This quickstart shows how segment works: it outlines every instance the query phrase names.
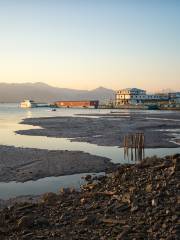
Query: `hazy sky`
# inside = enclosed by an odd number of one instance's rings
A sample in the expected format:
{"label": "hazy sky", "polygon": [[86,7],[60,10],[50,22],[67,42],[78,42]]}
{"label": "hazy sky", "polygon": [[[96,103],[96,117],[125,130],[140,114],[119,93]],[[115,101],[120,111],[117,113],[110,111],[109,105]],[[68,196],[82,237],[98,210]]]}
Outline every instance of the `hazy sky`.
{"label": "hazy sky", "polygon": [[100,86],[116,89],[127,87],[137,87],[144,88],[151,91],[168,88],[180,90],[180,0],[0,0],[0,82],[45,82],[55,86],[82,89],[91,89]]}

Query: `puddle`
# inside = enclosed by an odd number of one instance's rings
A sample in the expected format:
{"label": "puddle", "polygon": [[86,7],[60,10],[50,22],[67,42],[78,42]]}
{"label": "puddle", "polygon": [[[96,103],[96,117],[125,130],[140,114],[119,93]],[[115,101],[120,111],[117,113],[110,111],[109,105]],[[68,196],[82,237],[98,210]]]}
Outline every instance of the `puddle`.
{"label": "puddle", "polygon": [[[4,183],[0,182],[0,199],[6,199],[13,198],[17,196],[32,195],[38,195],[42,194],[46,192],[55,192],[57,193],[62,187],[65,188],[70,187],[70,186],[74,188],[79,189],[82,184],[86,181],[82,178],[87,175],[87,173],[82,173],[84,174],[77,174],[64,176],[56,177],[48,177],[44,178],[34,181],[29,181],[22,183],[18,182],[14,182]],[[88,174],[92,174],[94,176],[105,174],[103,173],[96,174],[94,173],[88,173]]]}

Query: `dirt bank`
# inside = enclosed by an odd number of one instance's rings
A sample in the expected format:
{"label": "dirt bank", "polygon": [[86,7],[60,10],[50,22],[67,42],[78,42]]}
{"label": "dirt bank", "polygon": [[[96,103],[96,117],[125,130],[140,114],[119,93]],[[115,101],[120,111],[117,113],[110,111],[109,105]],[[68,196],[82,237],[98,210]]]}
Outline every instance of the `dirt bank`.
{"label": "dirt bank", "polygon": [[[163,114],[153,114],[147,111],[146,113],[133,112],[130,114],[117,114],[119,113],[111,114],[107,114],[89,115],[91,118],[87,116],[85,117],[62,117],[25,119],[22,123],[42,127],[42,129],[37,129],[23,130],[16,132],[20,134],[31,135],[36,135],[54,137],[70,138],[74,141],[94,143],[94,144],[108,146],[116,146],[123,147],[123,138],[127,133],[140,132],[144,132],[145,136],[145,147],[149,148],[172,147],[179,147],[178,143],[180,138],[180,112],[174,112],[172,116],[171,112]],[[178,131],[179,131],[179,136],[172,135]],[[92,118],[93,116],[99,116],[99,118]]]}
{"label": "dirt bank", "polygon": [[91,155],[90,154],[78,151],[52,151],[36,149],[11,147],[12,146],[0,146],[0,182],[6,182],[13,181],[24,182],[30,180],[35,180],[46,177],[51,176],[56,176],[69,175],[77,173],[96,172],[100,172],[104,171],[109,168],[115,166],[108,158]]}
{"label": "dirt bank", "polygon": [[89,239],[94,240],[140,240],[161,239],[178,240],[180,232],[179,222],[179,198],[177,194],[179,186],[180,154],[175,156],[167,157],[162,159],[154,158],[147,159],[141,163],[136,165],[124,165],[110,175],[99,178],[96,182],[92,181],[90,175],[87,179],[90,181],[83,187],[81,192],[77,192],[71,189],[61,189],[60,194],[48,193],[43,196],[41,202],[37,204],[18,204],[0,211],[0,239],[5,240],[15,239],[32,240],[40,239],[59,240],[85,240]]}

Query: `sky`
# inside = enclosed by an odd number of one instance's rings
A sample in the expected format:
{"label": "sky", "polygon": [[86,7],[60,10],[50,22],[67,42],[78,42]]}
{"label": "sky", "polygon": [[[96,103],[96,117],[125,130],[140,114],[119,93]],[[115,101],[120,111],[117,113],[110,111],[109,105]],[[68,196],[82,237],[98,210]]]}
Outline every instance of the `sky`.
{"label": "sky", "polygon": [[14,83],[35,82],[43,82],[54,86],[81,89],[93,89],[101,86],[113,89],[119,89],[127,87],[136,87],[146,89],[149,91],[158,91],[162,89],[171,89],[180,90],[180,0],[0,0],[0,82]]}

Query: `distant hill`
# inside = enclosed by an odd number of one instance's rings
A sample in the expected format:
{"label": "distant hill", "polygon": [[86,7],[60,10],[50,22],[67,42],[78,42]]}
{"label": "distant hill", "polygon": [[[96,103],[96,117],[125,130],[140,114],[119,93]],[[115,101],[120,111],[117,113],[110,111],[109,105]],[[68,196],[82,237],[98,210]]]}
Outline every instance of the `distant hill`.
{"label": "distant hill", "polygon": [[4,83],[0,83],[0,102],[20,102],[25,99],[31,99],[38,102],[51,102],[59,100],[98,100],[102,102],[109,100],[114,98],[114,94],[115,92],[113,90],[100,87],[93,90],[87,91],[89,90],[78,90],[65,88],[61,88],[53,87],[49,85],[42,83],[36,83],[10,84]]}

